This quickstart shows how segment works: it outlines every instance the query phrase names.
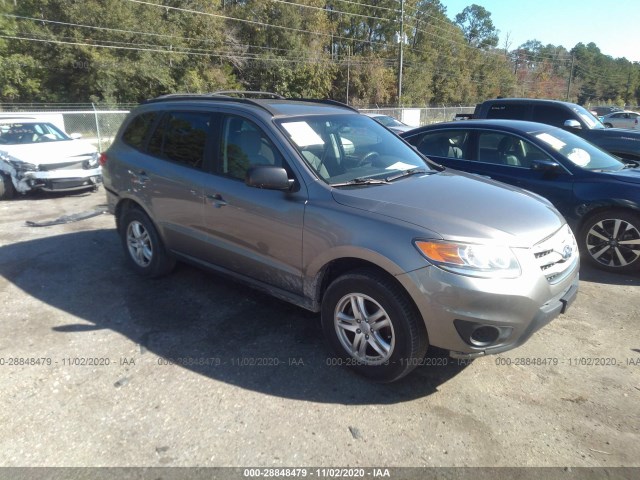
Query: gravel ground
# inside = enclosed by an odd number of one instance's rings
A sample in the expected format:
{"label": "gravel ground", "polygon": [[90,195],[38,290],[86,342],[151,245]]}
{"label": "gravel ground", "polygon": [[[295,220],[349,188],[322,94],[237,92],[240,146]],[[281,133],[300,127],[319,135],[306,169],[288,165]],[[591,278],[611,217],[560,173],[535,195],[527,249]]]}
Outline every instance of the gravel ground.
{"label": "gravel ground", "polygon": [[24,221],[41,222],[104,207],[104,191],[76,195],[35,195],[0,203],[0,397],[0,466],[146,467],[179,466],[355,466],[368,467],[509,466],[600,467],[640,466],[640,312],[639,277],[607,274],[582,266],[580,294],[568,313],[535,334],[529,342],[514,351],[461,364],[435,351],[410,377],[391,385],[373,384],[330,362],[317,316],[218,276],[181,264],[171,276],[155,280],[140,279],[127,268],[111,215],[105,214],[71,223],[31,228]]}

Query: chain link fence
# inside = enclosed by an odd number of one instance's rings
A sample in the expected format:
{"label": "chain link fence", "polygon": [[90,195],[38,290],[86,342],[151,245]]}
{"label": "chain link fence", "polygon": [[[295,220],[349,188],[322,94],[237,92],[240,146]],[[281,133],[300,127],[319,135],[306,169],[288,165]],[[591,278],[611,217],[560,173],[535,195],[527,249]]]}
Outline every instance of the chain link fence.
{"label": "chain link fence", "polygon": [[114,137],[129,111],[134,105],[97,106],[92,104],[0,104],[0,119],[5,118],[35,119],[51,123],[69,134],[79,133],[86,140],[94,144],[99,151],[104,151],[110,146]]}
{"label": "chain link fence", "polygon": [[388,115],[415,127],[441,122],[454,120],[457,115],[463,114],[468,115],[474,112],[476,106],[443,106],[441,107],[409,108],[364,108],[359,110],[364,113],[372,113]]}

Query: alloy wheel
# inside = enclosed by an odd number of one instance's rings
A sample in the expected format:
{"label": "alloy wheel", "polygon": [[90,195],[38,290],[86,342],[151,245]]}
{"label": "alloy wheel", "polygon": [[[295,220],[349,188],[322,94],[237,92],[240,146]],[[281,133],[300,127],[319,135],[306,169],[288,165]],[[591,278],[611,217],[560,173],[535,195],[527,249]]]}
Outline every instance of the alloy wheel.
{"label": "alloy wheel", "polygon": [[132,259],[141,267],[146,267],[151,263],[153,256],[153,246],[148,232],[144,225],[137,221],[133,221],[128,225],[127,232],[127,246]]}
{"label": "alloy wheel", "polygon": [[640,233],[636,227],[631,223],[625,220],[612,218],[613,219],[603,219],[593,224],[587,233],[586,238],[586,247],[591,257],[597,262],[603,265],[616,268],[625,267],[637,261],[640,256]]}
{"label": "alloy wheel", "polygon": [[343,297],[336,306],[334,318],[334,325],[339,340],[344,349],[357,361],[367,365],[380,365],[388,361],[393,352],[395,344],[395,335],[392,322],[389,316],[382,306],[372,298],[366,295],[357,293],[351,293]]}

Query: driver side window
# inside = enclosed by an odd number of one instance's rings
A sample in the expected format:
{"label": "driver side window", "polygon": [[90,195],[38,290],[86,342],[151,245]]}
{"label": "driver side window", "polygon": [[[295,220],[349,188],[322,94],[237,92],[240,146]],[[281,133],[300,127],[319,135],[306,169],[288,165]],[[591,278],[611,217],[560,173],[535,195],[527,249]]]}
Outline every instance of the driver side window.
{"label": "driver side window", "polygon": [[238,117],[229,116],[225,120],[223,126],[220,157],[222,161],[221,169],[223,174],[239,179],[244,180],[247,170],[253,166],[283,166],[283,160],[281,155],[263,131],[251,121]]}
{"label": "driver side window", "polygon": [[479,143],[478,161],[482,162],[522,168],[530,168],[534,160],[552,160],[547,154],[536,146],[521,138],[513,135],[495,132],[480,132],[478,145]]}

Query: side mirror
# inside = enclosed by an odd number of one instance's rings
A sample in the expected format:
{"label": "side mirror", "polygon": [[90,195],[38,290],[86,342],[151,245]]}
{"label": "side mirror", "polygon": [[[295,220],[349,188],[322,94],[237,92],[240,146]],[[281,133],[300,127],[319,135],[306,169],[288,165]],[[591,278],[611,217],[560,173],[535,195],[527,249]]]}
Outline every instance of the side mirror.
{"label": "side mirror", "polygon": [[272,166],[256,166],[248,169],[245,179],[245,184],[251,187],[273,190],[290,190],[295,180],[290,180],[286,171],[284,168]]}
{"label": "side mirror", "polygon": [[560,169],[560,165],[556,162],[551,160],[534,160],[531,165],[531,169],[535,171],[556,171]]}
{"label": "side mirror", "polygon": [[82,134],[80,133],[72,133],[68,136],[72,139],[75,140],[82,138]]}
{"label": "side mirror", "polygon": [[564,122],[564,127],[579,129],[581,129],[582,128],[580,123],[577,120],[573,119],[569,119]]}

